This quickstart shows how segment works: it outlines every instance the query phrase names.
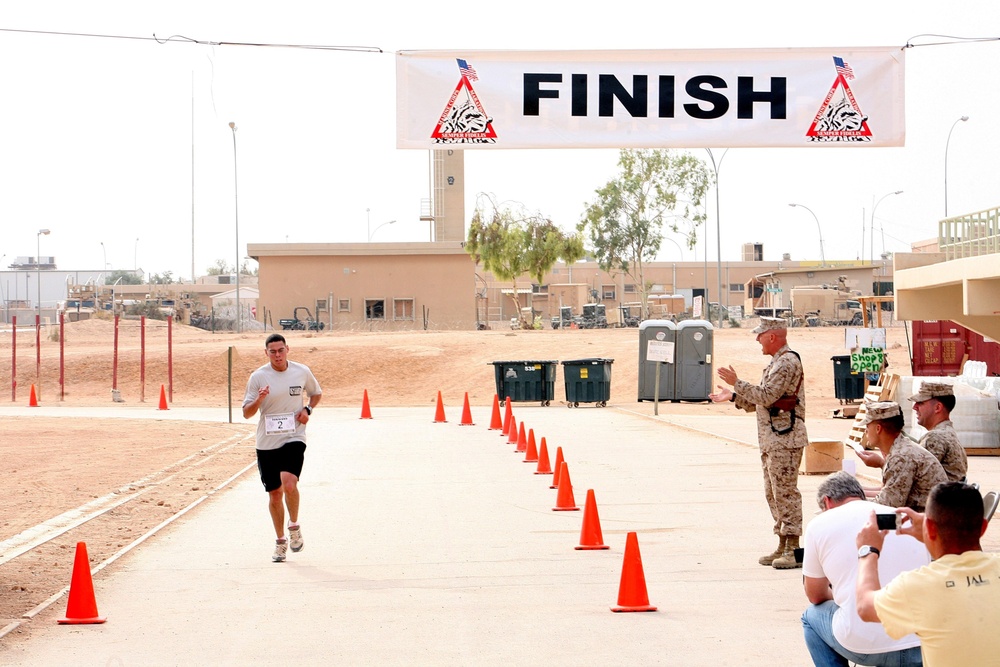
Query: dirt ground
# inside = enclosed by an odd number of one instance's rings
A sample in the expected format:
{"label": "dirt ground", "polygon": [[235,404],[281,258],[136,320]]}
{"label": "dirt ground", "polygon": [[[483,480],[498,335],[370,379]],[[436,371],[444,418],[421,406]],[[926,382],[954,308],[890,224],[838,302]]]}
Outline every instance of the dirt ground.
{"label": "dirt ground", "polygon": [[[227,406],[229,385],[228,348],[233,346],[232,395],[235,424],[178,422],[173,420],[92,420],[63,417],[0,416],[0,454],[14,482],[0,519],[0,543],[54,517],[109,494],[137,494],[137,498],[51,541],[5,562],[0,552],[0,628],[69,584],[75,542],[86,541],[91,561],[97,564],[254,461],[252,424],[243,421],[239,408],[246,379],[264,361],[264,332],[215,334],[177,324],[172,328],[172,354],[168,356],[166,323],[150,321],[145,328],[145,387],[141,384],[140,331],[138,321],[122,321],[118,330],[117,377],[115,373],[114,326],[109,320],[93,320],[65,325],[64,397],[60,398],[60,344],[43,329],[40,376],[36,376],[35,332],[19,331],[16,342],[17,406],[27,406],[32,383],[42,405],[102,406],[144,403],[157,406],[161,385],[172,388],[173,406]],[[439,391],[448,410],[460,414],[465,392],[473,406],[491,406],[496,390],[493,361],[613,358],[610,406],[637,404],[639,330],[635,329],[537,331],[429,331],[380,333],[286,332],[292,359],[309,365],[324,388],[323,406],[356,407],[360,411],[366,389],[373,412],[380,406],[434,406]],[[834,393],[833,356],[846,354],[844,328],[790,329],[790,344],[801,354],[806,370],[805,394],[810,415],[824,415],[841,406]],[[748,328],[714,330],[714,362],[734,366],[739,376],[756,382],[766,361]],[[899,325],[888,330],[889,372],[910,375],[906,330]],[[671,404],[670,411],[704,414],[730,412],[731,406],[699,402]],[[0,387],[11,388],[11,333],[0,334],[4,354],[0,361]],[[557,371],[555,405],[565,403],[561,369]],[[115,381],[124,403],[113,403],[111,390]],[[24,636],[31,630],[25,626],[12,634]]]}

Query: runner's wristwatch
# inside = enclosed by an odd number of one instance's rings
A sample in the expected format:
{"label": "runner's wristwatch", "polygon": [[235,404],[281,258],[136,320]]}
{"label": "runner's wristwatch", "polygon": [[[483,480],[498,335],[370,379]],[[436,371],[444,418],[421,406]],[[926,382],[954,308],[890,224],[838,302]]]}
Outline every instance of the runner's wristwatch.
{"label": "runner's wristwatch", "polygon": [[867,545],[864,545],[859,548],[858,553],[858,558],[860,559],[865,557],[871,554],[879,555],[880,551],[878,548]]}
{"label": "runner's wristwatch", "polygon": [[307,415],[311,416],[312,412],[312,410],[311,406],[307,405],[306,405],[302,408],[307,411]]}

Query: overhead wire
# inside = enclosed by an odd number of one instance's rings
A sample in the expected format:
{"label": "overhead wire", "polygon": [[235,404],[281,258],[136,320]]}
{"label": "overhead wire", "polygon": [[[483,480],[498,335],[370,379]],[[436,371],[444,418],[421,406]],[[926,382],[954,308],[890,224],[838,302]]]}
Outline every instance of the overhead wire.
{"label": "overhead wire", "polygon": [[160,45],[175,42],[212,46],[240,46],[274,48],[355,52],[384,53],[381,48],[373,46],[332,45],[300,44],[257,42],[225,41],[202,40],[180,35],[173,35],[167,38],[158,38],[155,33],[150,37],[127,35],[22,29],[9,28],[0,28],[0,32],[43,35],[143,41],[153,41]]}

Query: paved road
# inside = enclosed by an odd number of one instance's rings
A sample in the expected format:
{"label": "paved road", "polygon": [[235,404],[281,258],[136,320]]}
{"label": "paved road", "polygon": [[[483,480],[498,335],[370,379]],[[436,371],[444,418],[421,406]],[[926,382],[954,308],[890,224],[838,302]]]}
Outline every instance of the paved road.
{"label": "paved road", "polygon": [[[809,664],[798,619],[805,604],[799,572],[759,567],[757,557],[773,548],[751,416],[712,418],[708,435],[697,418],[642,414],[648,406],[562,408],[514,405],[515,418],[547,442],[551,457],[562,446],[579,506],[594,488],[607,551],[577,551],[583,512],[553,512],[557,492],[489,425],[489,410],[473,408],[474,426],[459,426],[460,410],[449,407],[447,423],[433,423],[434,410],[422,408],[375,409],[373,420],[358,420],[358,408],[318,408],[310,426],[310,443],[302,482],[305,549],[282,564],[270,563],[272,541],[265,495],[253,471],[93,578],[103,625],[59,627],[54,620],[66,614],[65,597],[32,621],[29,641],[0,640],[0,663],[7,665],[314,665],[566,665],[601,664],[730,665]],[[659,612],[615,615],[608,609],[617,603],[626,533],[637,531],[649,599]],[[995,459],[975,459],[972,470],[1000,488],[1000,465]],[[807,476],[801,482],[808,519],[820,476]],[[202,410],[169,411],[169,418],[205,418]]]}

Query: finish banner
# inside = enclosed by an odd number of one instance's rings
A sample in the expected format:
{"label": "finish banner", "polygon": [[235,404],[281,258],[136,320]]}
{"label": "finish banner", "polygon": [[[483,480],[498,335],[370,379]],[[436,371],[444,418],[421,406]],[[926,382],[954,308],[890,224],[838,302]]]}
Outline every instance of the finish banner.
{"label": "finish banner", "polygon": [[846,146],[903,146],[905,137],[904,108],[904,50],[899,47],[613,51],[397,51],[397,147],[418,149],[463,148],[658,148]]}

